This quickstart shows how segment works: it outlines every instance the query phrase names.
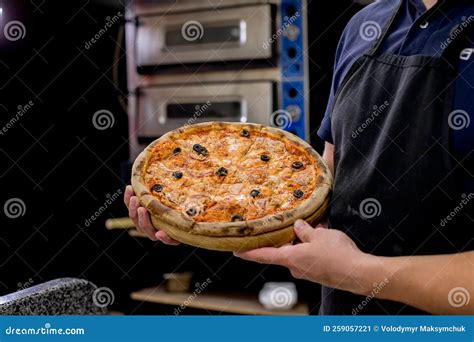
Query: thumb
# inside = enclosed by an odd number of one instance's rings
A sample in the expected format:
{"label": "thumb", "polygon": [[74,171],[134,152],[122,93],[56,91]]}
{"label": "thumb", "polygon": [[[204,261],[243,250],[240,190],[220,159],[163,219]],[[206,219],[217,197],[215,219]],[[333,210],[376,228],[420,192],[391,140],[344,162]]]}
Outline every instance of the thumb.
{"label": "thumb", "polygon": [[302,220],[297,220],[294,225],[294,229],[296,234],[301,241],[304,242],[309,242],[311,241],[311,237],[314,230],[313,227],[306,222]]}

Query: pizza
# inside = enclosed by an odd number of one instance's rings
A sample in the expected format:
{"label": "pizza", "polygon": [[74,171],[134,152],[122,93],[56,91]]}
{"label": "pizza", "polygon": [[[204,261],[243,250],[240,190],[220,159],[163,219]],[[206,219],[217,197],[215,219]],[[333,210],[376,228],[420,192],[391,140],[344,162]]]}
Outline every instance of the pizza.
{"label": "pizza", "polygon": [[279,129],[256,124],[242,123],[210,122],[183,127],[170,132],[153,142],[137,157],[132,170],[132,185],[141,205],[149,210],[154,227],[165,231],[174,239],[194,246],[217,250],[229,251],[246,250],[266,246],[278,246],[292,241],[295,237],[292,225],[298,218],[314,222],[322,218],[327,208],[332,182],[332,178],[327,166],[320,156],[304,141],[292,134]]}

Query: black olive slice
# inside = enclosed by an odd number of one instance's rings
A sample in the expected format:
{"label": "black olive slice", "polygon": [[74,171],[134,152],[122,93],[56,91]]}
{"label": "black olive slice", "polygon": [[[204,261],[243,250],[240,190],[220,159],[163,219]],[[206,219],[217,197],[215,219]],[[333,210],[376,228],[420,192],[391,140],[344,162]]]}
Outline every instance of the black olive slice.
{"label": "black olive slice", "polygon": [[302,168],[304,166],[302,162],[298,161],[292,163],[292,168],[296,170],[298,170]]}
{"label": "black olive slice", "polygon": [[186,213],[190,216],[195,216],[197,213],[196,209],[192,208],[190,208],[186,210]]}
{"label": "black olive slice", "polygon": [[193,151],[197,153],[199,155],[207,156],[208,154],[208,150],[206,148],[199,144],[194,144],[193,147]]}
{"label": "black olive slice", "polygon": [[158,193],[162,192],[163,188],[163,186],[159,184],[155,184],[155,186],[154,184],[151,190]]}
{"label": "black olive slice", "polygon": [[232,221],[233,222],[242,221],[245,219],[240,215],[233,215],[231,219]]}
{"label": "black olive slice", "polygon": [[172,174],[173,178],[177,179],[181,179],[183,177],[183,173],[179,171],[174,171]]}
{"label": "black olive slice", "polygon": [[260,191],[255,189],[251,191],[250,194],[253,198],[255,198],[260,195]]}
{"label": "black olive slice", "polygon": [[216,175],[222,177],[224,177],[228,175],[228,170],[225,168],[224,167],[220,167],[216,172]]}
{"label": "black olive slice", "polygon": [[260,159],[265,162],[267,162],[271,159],[270,158],[268,155],[264,154],[262,155],[261,155]]}
{"label": "black olive slice", "polygon": [[246,129],[244,129],[242,130],[240,135],[243,137],[248,137],[250,136],[250,132]]}
{"label": "black olive slice", "polygon": [[293,194],[295,198],[298,198],[299,199],[303,197],[304,196],[304,192],[300,190],[295,190]]}
{"label": "black olive slice", "polygon": [[176,155],[180,153],[182,152],[180,151],[182,151],[180,147],[178,147],[173,150],[173,154]]}

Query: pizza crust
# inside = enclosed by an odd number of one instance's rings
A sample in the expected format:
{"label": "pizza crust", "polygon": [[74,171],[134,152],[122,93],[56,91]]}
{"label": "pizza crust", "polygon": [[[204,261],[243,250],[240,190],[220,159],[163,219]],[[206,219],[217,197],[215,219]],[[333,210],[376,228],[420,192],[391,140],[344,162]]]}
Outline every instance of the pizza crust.
{"label": "pizza crust", "polygon": [[[279,247],[292,242],[296,237],[292,224],[286,227],[274,231],[252,236],[234,236],[226,237],[208,236],[195,234],[181,230],[160,220],[156,216],[152,216],[152,222],[155,227],[160,227],[159,229],[164,231],[172,238],[183,243],[196,247],[219,251],[237,252],[241,252],[264,247]],[[320,221],[324,217],[329,204],[329,198],[326,198],[318,211],[304,220],[313,225]]]}
{"label": "pizza crust", "polygon": [[[135,160],[132,170],[132,186],[140,204],[150,212],[153,225],[158,229],[165,231],[173,238],[184,243],[203,248],[224,251],[246,250],[266,246],[280,246],[294,240],[293,223],[298,219],[303,219],[313,223],[321,219],[324,215],[327,208],[332,186],[332,176],[325,162],[309,144],[292,134],[279,129],[255,124],[212,122],[199,124],[182,128],[169,132],[149,145]],[[243,127],[251,127],[279,140],[285,140],[290,142],[300,149],[305,150],[313,159],[317,166],[318,174],[316,187],[309,196],[295,208],[253,220],[234,222],[197,222],[182,211],[170,208],[153,196],[144,181],[144,175],[151,157],[154,147],[162,141],[175,139],[180,133],[198,132],[204,128],[211,130],[229,128],[241,130]]]}

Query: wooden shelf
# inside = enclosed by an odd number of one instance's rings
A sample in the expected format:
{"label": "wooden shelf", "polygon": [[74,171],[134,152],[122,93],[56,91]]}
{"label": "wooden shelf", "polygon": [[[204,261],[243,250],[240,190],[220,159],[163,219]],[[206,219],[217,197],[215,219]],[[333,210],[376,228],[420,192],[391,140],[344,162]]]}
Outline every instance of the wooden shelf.
{"label": "wooden shelf", "polygon": [[[272,310],[266,309],[259,303],[257,294],[235,293],[217,293],[205,292],[197,295],[191,300],[189,299],[193,297],[191,293],[184,293],[168,292],[159,287],[154,287],[141,290],[131,293],[131,298],[135,300],[168,305],[180,306],[187,302],[189,307],[205,310],[223,312],[252,315],[307,315],[309,310],[307,304],[303,303],[298,303],[292,310]],[[129,235],[135,237],[146,237],[146,235],[136,230],[132,221],[128,218],[118,218],[116,219],[110,219],[106,221],[106,228],[110,230],[113,229],[123,229],[127,230]]]}
{"label": "wooden shelf", "polygon": [[187,302],[188,307],[206,310],[251,315],[308,315],[308,306],[304,303],[298,303],[292,310],[270,310],[265,308],[260,304],[256,295],[241,293],[202,293],[194,296],[192,293],[185,293],[167,292],[163,289],[159,287],[148,288],[131,293],[131,298],[135,300],[168,305],[180,306]]}

